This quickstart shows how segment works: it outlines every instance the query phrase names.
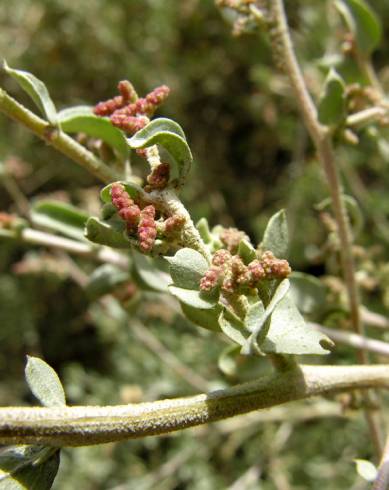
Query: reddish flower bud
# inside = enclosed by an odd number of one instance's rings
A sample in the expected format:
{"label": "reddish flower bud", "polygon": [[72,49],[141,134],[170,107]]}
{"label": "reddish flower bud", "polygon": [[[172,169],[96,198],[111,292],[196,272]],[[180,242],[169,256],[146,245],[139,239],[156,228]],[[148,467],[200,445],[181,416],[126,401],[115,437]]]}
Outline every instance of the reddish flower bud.
{"label": "reddish flower bud", "polygon": [[129,81],[125,80],[124,81],[120,81],[118,85],[118,89],[122,97],[125,104],[127,104],[135,102],[138,98],[137,94],[133,86]]}
{"label": "reddish flower bud", "polygon": [[216,251],[212,259],[212,264],[216,266],[220,266],[225,264],[229,262],[232,258],[231,254],[228,250],[222,249],[217,251]]}
{"label": "reddish flower bud", "polygon": [[254,260],[248,264],[248,268],[251,278],[251,282],[254,284],[261,280],[265,278],[266,274],[262,264],[261,264],[259,260]]}
{"label": "reddish flower bud", "polygon": [[166,163],[162,163],[157,166],[152,170],[151,174],[147,176],[147,181],[150,186],[155,189],[162,189],[166,187],[168,183],[170,174],[170,165]]}
{"label": "reddish flower bud", "polygon": [[249,241],[249,237],[243,232],[235,228],[228,228],[221,231],[220,238],[222,242],[231,253],[232,254],[236,254],[238,249],[239,244],[242,239]]}
{"label": "reddish flower bud", "polygon": [[138,227],[138,235],[139,245],[140,249],[144,252],[149,252],[152,248],[154,244],[157,233],[157,229],[155,221],[155,209],[153,205],[150,205],[143,208],[140,214],[140,219]]}
{"label": "reddish flower bud", "polygon": [[220,278],[222,274],[222,272],[221,268],[214,266],[213,266],[207,271],[206,271],[200,282],[200,290],[209,292],[210,291],[216,287],[217,287]]}
{"label": "reddish flower bud", "polygon": [[173,234],[181,230],[183,227],[186,221],[185,217],[182,215],[176,214],[166,219],[164,223],[165,227],[164,228],[165,234],[170,235],[168,234]]}
{"label": "reddish flower bud", "polygon": [[119,216],[125,221],[126,221],[128,230],[131,230],[136,227],[139,221],[140,215],[140,209],[133,201],[126,191],[123,185],[115,183],[111,187],[111,194],[112,202],[118,211]]}
{"label": "reddish flower bud", "polygon": [[276,258],[271,251],[265,251],[261,258],[261,262],[267,277],[272,278],[285,278],[291,273],[291,269],[289,264],[287,260],[281,259]]}

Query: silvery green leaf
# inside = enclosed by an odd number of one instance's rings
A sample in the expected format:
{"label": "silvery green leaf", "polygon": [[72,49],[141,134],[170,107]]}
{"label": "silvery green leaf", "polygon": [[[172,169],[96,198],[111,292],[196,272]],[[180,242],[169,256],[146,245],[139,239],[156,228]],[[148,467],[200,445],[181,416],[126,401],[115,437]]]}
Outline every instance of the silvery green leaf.
{"label": "silvery green leaf", "polygon": [[261,247],[264,251],[268,250],[272,251],[274,255],[278,258],[284,258],[287,256],[288,246],[288,229],[285,210],[281,210],[273,215],[270,219],[265,230],[262,242],[261,243]]}
{"label": "silvery green leaf", "polygon": [[243,239],[239,244],[238,250],[238,254],[246,265],[256,259],[256,252],[254,248],[248,241]]}
{"label": "silvery green leaf", "polygon": [[143,283],[151,290],[161,292],[168,292],[168,286],[171,282],[170,275],[156,267],[157,259],[152,259],[140,253],[135,250],[132,250],[133,264],[137,274]]}
{"label": "silvery green leaf", "polygon": [[164,257],[170,263],[170,273],[175,286],[186,289],[198,290],[201,278],[209,268],[209,266],[202,254],[190,248],[182,248],[172,257]]}
{"label": "silvery green leaf", "polygon": [[27,382],[34,396],[40,401],[42,405],[49,407],[60,406],[66,405],[65,394],[61,383],[55,371],[47,363],[40,359],[32,356],[27,356],[27,362],[25,370],[25,374]]}
{"label": "silvery green leaf", "polygon": [[0,449],[0,490],[48,490],[51,488],[59,467],[60,459],[60,451],[57,449],[38,446],[13,446]]}
{"label": "silvery green leaf", "polygon": [[113,248],[126,249],[130,249],[131,241],[125,235],[125,231],[124,222],[121,230],[116,226],[111,223],[105,222],[95,217],[91,217],[86,221],[85,233],[85,237],[92,242],[102,245],[108,246]]}
{"label": "silvery green leaf", "polygon": [[192,290],[181,288],[174,286],[170,285],[168,288],[171,294],[177,298],[183,303],[189,306],[203,310],[211,309],[217,304],[217,300],[213,297],[208,296],[196,290]]}
{"label": "silvery green leaf", "polygon": [[311,315],[320,312],[325,307],[326,301],[326,288],[320,280],[314,276],[299,272],[293,272],[289,278],[291,286],[290,291],[290,295],[300,312]]}
{"label": "silvery green leaf", "polygon": [[246,339],[243,334],[244,330],[244,323],[234,314],[228,309],[224,309],[219,317],[219,324],[222,331],[227,336],[236,343],[241,346],[242,346],[246,343]]}
{"label": "silvery green leaf", "polygon": [[220,331],[220,328],[218,320],[220,313],[222,309],[222,306],[218,304],[209,309],[199,309],[196,307],[191,306],[180,301],[182,311],[186,318],[195,324],[209,330],[216,331]]}
{"label": "silvery green leaf", "polygon": [[3,67],[7,74],[14,78],[20,86],[31,98],[49,122],[50,124],[55,125],[57,121],[56,109],[54,104],[44,83],[32,74],[26,71],[13,69],[8,66],[5,60],[3,62]]}

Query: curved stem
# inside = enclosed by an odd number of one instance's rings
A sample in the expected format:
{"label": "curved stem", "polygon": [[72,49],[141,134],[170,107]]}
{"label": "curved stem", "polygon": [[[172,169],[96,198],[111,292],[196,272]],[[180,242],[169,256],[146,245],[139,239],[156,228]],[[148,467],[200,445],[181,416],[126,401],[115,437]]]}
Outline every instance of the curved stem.
{"label": "curved stem", "polygon": [[121,406],[93,407],[13,408],[0,408],[0,444],[43,444],[53,446],[79,446],[103,443],[166,433],[210,422],[308,397],[357,389],[380,387],[389,388],[389,364],[368,366],[304,366],[270,375],[257,380],[227,389],[190,397]]}
{"label": "curved stem", "polygon": [[89,151],[66,134],[56,128],[51,127],[49,123],[39,117],[27,109],[10,96],[2,89],[0,89],[0,111],[30,130],[37,136],[83,167],[100,180],[107,183],[111,182],[115,180],[119,180],[119,176],[101,160],[96,157]]}
{"label": "curved stem", "polygon": [[[357,334],[364,336],[364,328],[361,320],[358,289],[355,276],[355,269],[352,248],[352,240],[347,212],[342,195],[342,189],[338,169],[335,163],[335,158],[331,134],[326,127],[320,124],[317,115],[317,110],[309,93],[293,48],[284,8],[283,0],[272,0],[268,2],[273,24],[270,32],[273,52],[289,78],[292,88],[294,92],[307,129],[314,143],[328,182],[337,228],[340,244],[340,253],[343,273],[348,295],[352,327]],[[378,424],[370,410],[366,408],[365,413],[377,454],[382,453],[382,443]],[[366,350],[362,349],[357,352],[358,360],[364,364],[368,364],[368,358]],[[368,393],[364,396],[368,402]]]}

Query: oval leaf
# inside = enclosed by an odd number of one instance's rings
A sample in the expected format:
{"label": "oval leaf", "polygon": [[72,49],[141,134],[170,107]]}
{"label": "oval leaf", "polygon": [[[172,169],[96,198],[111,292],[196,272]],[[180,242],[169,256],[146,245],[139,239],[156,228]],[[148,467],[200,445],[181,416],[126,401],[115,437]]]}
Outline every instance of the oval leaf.
{"label": "oval leaf", "polygon": [[175,286],[169,285],[168,289],[172,295],[176,297],[183,303],[189,306],[202,310],[211,309],[217,304],[217,300],[211,297],[207,297],[198,291],[181,288]]}
{"label": "oval leaf", "polygon": [[366,1],[362,0],[339,0],[334,3],[336,7],[342,16],[349,30],[354,34],[359,51],[365,56],[369,56],[375,48],[379,45],[382,35],[382,27],[379,19]]}
{"label": "oval leaf", "polygon": [[224,334],[240,346],[244,346],[246,342],[246,339],[241,331],[244,331],[244,325],[242,321],[238,317],[228,310],[224,309],[219,317],[219,325]]}
{"label": "oval leaf", "polygon": [[261,243],[261,248],[264,250],[268,250],[272,251],[277,258],[284,258],[287,256],[288,244],[288,229],[285,210],[281,210],[273,215],[270,219],[265,230],[262,242]]}
{"label": "oval leaf", "polygon": [[195,324],[206,329],[219,332],[220,328],[218,319],[222,309],[221,305],[217,304],[213,308],[204,310],[205,309],[200,309],[190,306],[187,304],[180,302],[181,307],[182,311],[186,318]]}
{"label": "oval leaf", "polygon": [[345,85],[343,80],[335,70],[331,69],[326,79],[323,90],[319,100],[318,113],[319,121],[323,124],[331,126],[336,126],[344,120],[346,116],[346,106]]}
{"label": "oval leaf", "polygon": [[195,250],[188,248],[182,248],[172,257],[164,257],[170,263],[170,273],[175,286],[186,289],[198,290],[201,278],[209,268],[207,261],[200,253]]}
{"label": "oval leaf", "polygon": [[93,271],[85,287],[85,291],[90,299],[94,300],[106,294],[110,293],[113,289],[119,285],[129,281],[130,279],[128,272],[122,270],[110,264],[104,264]]}
{"label": "oval leaf", "polygon": [[168,292],[168,286],[171,282],[170,276],[165,272],[162,271],[155,266],[156,259],[153,260],[140,253],[133,249],[132,254],[133,260],[133,264],[137,274],[143,283],[149,288],[154,291],[163,292]]}
{"label": "oval leaf", "polygon": [[58,120],[63,131],[69,133],[84,133],[92,137],[100,139],[116,150],[121,160],[126,161],[129,156],[129,148],[124,133],[112,125],[109,119],[97,116],[92,113],[92,108],[85,106],[80,106],[63,110],[58,113]]}
{"label": "oval leaf", "polygon": [[45,117],[46,117],[50,124],[55,125],[57,121],[57,115],[55,106],[49,95],[48,91],[44,83],[33,75],[26,71],[13,69],[8,66],[4,59],[3,67],[7,74],[14,78],[22,89],[29,95]]}
{"label": "oval leaf", "polygon": [[377,469],[374,464],[369,461],[361,459],[355,459],[354,461],[356,465],[356,469],[359,475],[365,480],[371,482],[375,481],[377,477],[378,473]]}
{"label": "oval leaf", "polygon": [[162,146],[170,158],[170,182],[177,181],[178,185],[183,184],[190,169],[193,159],[188,145],[183,132],[179,125],[169,119],[163,118],[157,118],[152,121],[146,126],[135,134],[132,138],[128,139],[129,146],[133,149],[145,148],[156,144]]}
{"label": "oval leaf", "polygon": [[102,221],[95,217],[91,217],[86,221],[85,233],[85,237],[89,240],[95,243],[108,246],[113,248],[126,249],[130,248],[131,243],[130,239],[125,236],[124,231],[124,223],[122,231],[110,224]]}
{"label": "oval leaf", "polygon": [[35,397],[40,401],[42,405],[49,407],[62,406],[66,406],[65,394],[61,383],[56,373],[47,363],[40,359],[35,357],[27,356],[27,364],[25,370],[26,381]]}
{"label": "oval leaf", "polygon": [[84,230],[85,224],[88,218],[88,214],[69,204],[58,201],[40,201],[35,203],[31,211],[31,217],[34,224],[60,233],[75,239],[84,240]]}
{"label": "oval leaf", "polygon": [[0,456],[0,490],[48,490],[52,488],[53,482],[58,471],[60,460],[60,451],[52,448],[43,448],[40,446],[14,446],[4,449]]}

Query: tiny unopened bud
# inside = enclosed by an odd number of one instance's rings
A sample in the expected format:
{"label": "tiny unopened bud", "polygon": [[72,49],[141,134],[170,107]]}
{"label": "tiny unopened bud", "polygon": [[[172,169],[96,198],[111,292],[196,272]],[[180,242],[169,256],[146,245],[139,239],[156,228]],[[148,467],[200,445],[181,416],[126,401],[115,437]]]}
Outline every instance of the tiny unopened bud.
{"label": "tiny unopened bud", "polygon": [[217,287],[219,282],[219,278],[221,277],[222,272],[220,268],[215,266],[213,266],[207,271],[206,271],[200,282],[200,290],[209,292],[210,291]]}
{"label": "tiny unopened bud", "polygon": [[153,248],[155,241],[157,233],[157,228],[155,220],[155,209],[153,205],[150,205],[143,208],[140,214],[140,219],[138,229],[138,234],[139,246],[142,252],[147,253]]}

